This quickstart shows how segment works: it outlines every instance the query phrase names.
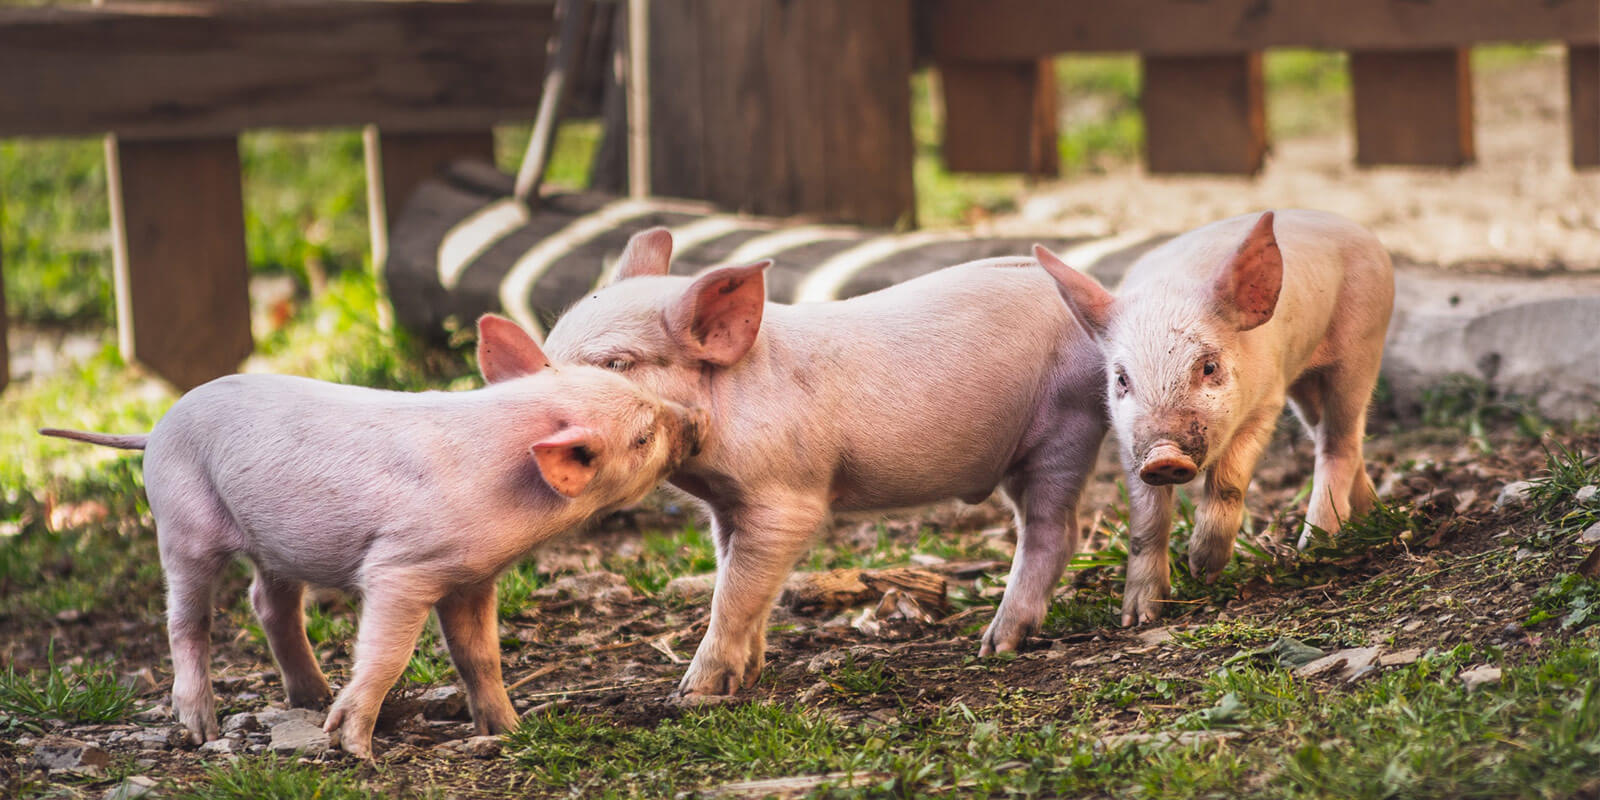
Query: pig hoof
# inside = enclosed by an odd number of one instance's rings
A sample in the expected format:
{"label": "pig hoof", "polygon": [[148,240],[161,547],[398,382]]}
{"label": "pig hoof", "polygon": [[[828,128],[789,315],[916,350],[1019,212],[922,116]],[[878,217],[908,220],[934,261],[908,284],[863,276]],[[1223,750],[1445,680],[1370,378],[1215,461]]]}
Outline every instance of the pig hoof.
{"label": "pig hoof", "polygon": [[733,702],[736,698],[733,694],[712,695],[678,691],[669,696],[669,702],[674,705],[686,708],[709,707],[721,705]]}

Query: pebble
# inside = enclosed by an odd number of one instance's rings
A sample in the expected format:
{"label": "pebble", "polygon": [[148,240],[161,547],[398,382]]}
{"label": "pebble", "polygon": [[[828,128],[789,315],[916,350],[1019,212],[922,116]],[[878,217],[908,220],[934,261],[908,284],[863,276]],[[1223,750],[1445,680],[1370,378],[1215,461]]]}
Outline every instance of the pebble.
{"label": "pebble", "polygon": [[448,720],[460,718],[466,710],[466,697],[459,687],[447,686],[432,689],[422,694],[420,698],[421,711],[424,717],[431,720]]}
{"label": "pebble", "polygon": [[1496,510],[1509,506],[1519,506],[1525,503],[1534,484],[1530,481],[1515,481],[1505,485],[1500,491],[1494,504]]}
{"label": "pebble", "polygon": [[95,773],[109,764],[109,754],[94,743],[61,736],[44,736],[34,744],[33,751],[35,761],[42,767],[49,770],[63,770]]}
{"label": "pebble", "polygon": [[276,754],[298,753],[315,756],[327,751],[331,745],[331,736],[320,727],[325,719],[324,713],[306,709],[291,709],[266,711],[259,715],[265,723],[270,713],[276,721],[270,724],[271,738],[267,749]]}
{"label": "pebble", "polygon": [[132,800],[150,795],[157,787],[157,782],[149,776],[129,776],[123,782],[109,790],[103,796],[103,800]]}
{"label": "pebble", "polygon": [[1597,493],[1600,494],[1600,488],[1595,485],[1586,485],[1577,490],[1574,495],[1574,498],[1577,503],[1584,505],[1600,502],[1596,500]]}
{"label": "pebble", "polygon": [[1502,671],[1500,667],[1482,666],[1461,672],[1459,676],[1468,692],[1474,690],[1482,686],[1498,684],[1502,677]]}
{"label": "pebble", "polygon": [[230,715],[222,720],[221,730],[225,734],[236,733],[248,733],[261,730],[261,724],[256,715],[248,712],[243,712]]}
{"label": "pebble", "polygon": [[1600,522],[1596,522],[1581,533],[1578,538],[1578,542],[1585,545],[1596,544],[1600,544]]}
{"label": "pebble", "polygon": [[490,759],[498,757],[502,750],[502,742],[500,736],[481,735],[483,736],[474,736],[464,740],[461,751],[474,758],[483,759]]}
{"label": "pebble", "polygon": [[1397,666],[1411,664],[1421,659],[1422,652],[1421,648],[1410,648],[1390,653],[1385,653],[1380,655],[1377,662],[1378,666]]}
{"label": "pebble", "polygon": [[214,755],[233,755],[236,751],[236,744],[234,740],[227,738],[220,738],[205,743],[199,747],[199,752],[203,754]]}
{"label": "pebble", "polygon": [[131,719],[137,722],[146,723],[154,723],[169,722],[175,718],[169,705],[159,704],[132,715]]}
{"label": "pebble", "polygon": [[1363,669],[1377,662],[1380,652],[1380,647],[1350,648],[1338,651],[1296,668],[1293,674],[1305,678],[1322,676],[1338,670],[1341,677],[1347,680],[1355,680]]}
{"label": "pebble", "polygon": [[181,746],[186,738],[185,730],[180,726],[169,726],[165,727],[144,729],[133,733],[131,738],[138,743],[141,750],[166,750]]}

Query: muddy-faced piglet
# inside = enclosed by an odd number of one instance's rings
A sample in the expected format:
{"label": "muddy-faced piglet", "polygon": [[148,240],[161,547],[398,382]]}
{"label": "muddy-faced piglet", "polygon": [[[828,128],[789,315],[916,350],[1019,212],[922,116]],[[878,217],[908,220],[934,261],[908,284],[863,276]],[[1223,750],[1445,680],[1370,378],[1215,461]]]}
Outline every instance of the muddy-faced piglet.
{"label": "muddy-faced piglet", "polygon": [[1370,508],[1376,493],[1363,465],[1362,446],[1367,408],[1376,382],[1395,291],[1390,256],[1369,231],[1337,215],[1315,211],[1289,210],[1226,219],[1182,235],[1142,256],[1130,269],[1116,297],[1042,247],[1034,254],[1059,283],[1062,297],[1105,352],[1109,411],[1127,476],[1132,522],[1130,556],[1123,608],[1123,624],[1153,620],[1169,591],[1168,545],[1174,487],[1205,473],[1188,554],[1193,573],[1214,580],[1229,560],[1245,512],[1244,497],[1258,459],[1289,400],[1315,442],[1316,462],[1306,523],[1331,533]]}
{"label": "muddy-faced piglet", "polygon": [[229,560],[242,555],[255,565],[249,594],[294,707],[325,703],[330,691],[306,637],[301,601],[306,583],[357,591],[362,603],[352,676],[329,710],[326,726],[355,757],[371,757],[371,735],[381,701],[404,669],[431,609],[435,610],[479,733],[506,732],[517,720],[501,679],[494,579],[536,544],[612,508],[637,501],[697,447],[704,415],[667,402],[604,370],[577,365],[550,367],[537,344],[512,322],[491,315],[480,320],[479,359],[488,387],[472,391],[400,393],[273,375],[237,375],[215,380],[183,395],[148,435],[117,436],[46,429],[42,433],[144,451],[145,482],[168,587],[168,628],[174,668],[173,706],[196,742],[219,736],[209,672],[213,594]]}

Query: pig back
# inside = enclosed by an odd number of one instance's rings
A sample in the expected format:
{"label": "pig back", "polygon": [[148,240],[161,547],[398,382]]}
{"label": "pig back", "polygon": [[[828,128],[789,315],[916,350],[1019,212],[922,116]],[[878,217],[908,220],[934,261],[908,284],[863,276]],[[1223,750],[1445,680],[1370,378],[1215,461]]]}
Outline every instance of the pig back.
{"label": "pig back", "polygon": [[1072,319],[1048,275],[1029,260],[1009,259],[975,262],[945,269],[883,290],[844,301],[769,307],[770,340],[795,344],[794,363],[804,365],[797,377],[817,413],[809,418],[806,442],[826,442],[835,449],[835,509],[846,510],[920,504],[950,497],[987,496],[1016,461],[1027,436],[1041,426],[1041,419],[1079,401],[1093,414],[1101,371],[1094,349]]}

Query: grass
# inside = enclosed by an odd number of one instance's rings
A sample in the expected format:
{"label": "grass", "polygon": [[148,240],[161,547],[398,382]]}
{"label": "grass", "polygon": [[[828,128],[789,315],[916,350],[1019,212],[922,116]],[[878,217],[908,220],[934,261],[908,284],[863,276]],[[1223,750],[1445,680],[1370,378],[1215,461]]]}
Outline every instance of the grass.
{"label": "grass", "polygon": [[87,662],[72,666],[56,664],[53,647],[47,655],[47,665],[44,669],[20,672],[11,664],[0,675],[0,712],[35,721],[56,720],[72,723],[100,723],[119,722],[135,712],[138,702],[137,692],[133,688],[122,685],[110,663]]}
{"label": "grass", "polygon": [[[242,760],[211,766],[199,781],[167,796],[180,800],[365,800],[369,798],[392,797],[395,793],[389,789],[372,789],[363,785],[359,770],[351,767],[331,767],[327,765],[297,762],[268,757]],[[413,791],[404,791],[402,797],[415,797],[420,795]]]}

